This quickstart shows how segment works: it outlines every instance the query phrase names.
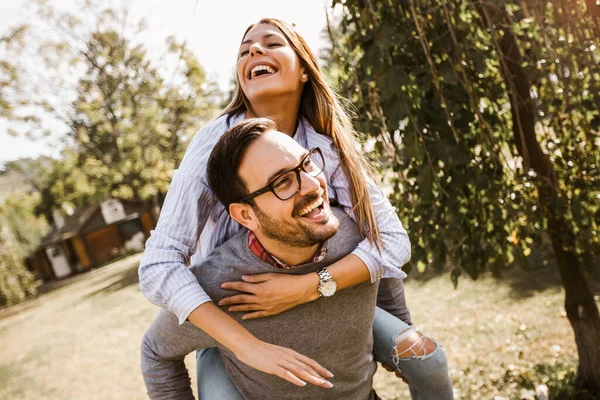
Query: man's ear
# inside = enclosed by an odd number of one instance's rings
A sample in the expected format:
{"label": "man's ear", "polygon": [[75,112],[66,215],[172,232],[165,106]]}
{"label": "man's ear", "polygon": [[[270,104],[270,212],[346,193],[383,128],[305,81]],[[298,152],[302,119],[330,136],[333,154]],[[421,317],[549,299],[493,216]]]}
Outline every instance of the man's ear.
{"label": "man's ear", "polygon": [[256,215],[252,207],[244,203],[231,203],[229,206],[229,213],[232,219],[233,219],[249,230],[254,231],[257,227],[257,220]]}

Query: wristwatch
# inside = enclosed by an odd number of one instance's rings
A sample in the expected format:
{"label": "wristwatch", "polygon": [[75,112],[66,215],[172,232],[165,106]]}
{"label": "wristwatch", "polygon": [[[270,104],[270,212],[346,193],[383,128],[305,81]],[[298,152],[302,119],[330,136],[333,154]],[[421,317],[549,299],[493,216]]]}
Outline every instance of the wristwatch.
{"label": "wristwatch", "polygon": [[317,290],[320,296],[325,298],[333,296],[336,291],[337,285],[335,281],[329,273],[325,267],[317,271],[320,281],[319,286],[318,284]]}

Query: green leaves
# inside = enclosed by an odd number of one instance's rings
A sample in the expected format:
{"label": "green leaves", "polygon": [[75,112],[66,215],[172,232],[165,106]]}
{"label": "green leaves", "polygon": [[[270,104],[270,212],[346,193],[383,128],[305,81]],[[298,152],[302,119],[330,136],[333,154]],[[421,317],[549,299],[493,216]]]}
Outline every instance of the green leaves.
{"label": "green leaves", "polygon": [[[201,124],[214,116],[222,100],[222,95],[216,83],[208,79],[199,61],[186,45],[171,37],[166,39],[165,53],[158,61],[149,57],[146,47],[135,39],[144,23],[131,20],[124,11],[91,4],[87,8],[58,13],[49,5],[40,5],[41,25],[47,25],[50,33],[57,25],[63,27],[58,39],[52,35],[40,38],[39,46],[46,55],[33,74],[39,81],[47,82],[49,93],[63,93],[65,84],[74,95],[63,100],[51,97],[42,105],[36,101],[37,95],[33,90],[23,101],[26,106],[35,109],[42,118],[30,120],[21,117],[27,132],[41,132],[51,118],[58,119],[58,126],[67,126],[68,143],[63,151],[61,160],[53,163],[52,178],[43,189],[49,207],[65,202],[77,206],[98,202],[109,196],[114,196],[146,201],[166,192],[172,173],[182,158],[187,144]],[[61,71],[60,79],[51,79],[50,73]],[[70,72],[78,79],[68,80]]]}
{"label": "green leaves", "polygon": [[[596,133],[600,119],[600,69],[595,58],[600,48],[592,20],[578,19],[555,4],[528,2],[528,10],[513,2],[501,2],[487,11],[489,18],[496,18],[491,30],[473,3],[438,1],[433,3],[413,2],[422,33],[416,25],[409,4],[347,0],[335,3],[342,9],[342,20],[355,24],[356,29],[347,29],[342,40],[347,52],[358,56],[345,58],[336,68],[342,76],[357,77],[356,86],[339,86],[358,109],[357,128],[375,138],[375,159],[396,190],[391,198],[413,242],[412,265],[420,269],[431,264],[440,270],[447,261],[454,268],[452,278],[456,285],[462,270],[474,278],[489,268],[498,275],[508,264],[515,262],[526,267],[530,250],[548,224],[541,210],[538,189],[543,182],[524,168],[513,130],[516,115],[509,100],[514,88],[506,83],[498,47],[509,29],[517,36],[522,65],[529,80],[531,97],[538,114],[533,116],[537,138],[555,166],[561,202],[557,209],[566,210],[567,230],[577,233],[577,248],[580,255],[600,252],[599,214],[600,182],[600,143]],[[496,12],[511,9],[510,19],[502,20]],[[395,152],[390,150],[390,138],[394,138]],[[457,136],[449,129],[449,117]],[[360,87],[360,95],[356,96],[355,87]]]}

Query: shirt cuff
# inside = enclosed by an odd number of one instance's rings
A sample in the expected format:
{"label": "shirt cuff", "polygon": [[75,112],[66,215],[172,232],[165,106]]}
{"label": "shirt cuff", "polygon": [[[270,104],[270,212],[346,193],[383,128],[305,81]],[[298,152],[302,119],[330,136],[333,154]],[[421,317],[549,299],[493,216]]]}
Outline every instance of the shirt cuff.
{"label": "shirt cuff", "polygon": [[403,279],[407,277],[406,273],[399,268],[386,268],[385,266],[381,266],[381,261],[372,256],[369,252],[364,249],[358,246],[352,253],[363,261],[369,270],[371,284],[381,279],[386,278],[392,278]]}
{"label": "shirt cuff", "polygon": [[381,268],[377,268],[381,263],[377,260],[365,250],[358,247],[351,253],[353,254],[361,259],[368,269],[370,274],[370,280],[372,284],[381,278]]}
{"label": "shirt cuff", "polygon": [[201,305],[212,300],[197,282],[195,283],[191,283],[183,287],[171,296],[166,306],[167,310],[171,312],[177,316],[180,325],[186,321],[192,311]]}

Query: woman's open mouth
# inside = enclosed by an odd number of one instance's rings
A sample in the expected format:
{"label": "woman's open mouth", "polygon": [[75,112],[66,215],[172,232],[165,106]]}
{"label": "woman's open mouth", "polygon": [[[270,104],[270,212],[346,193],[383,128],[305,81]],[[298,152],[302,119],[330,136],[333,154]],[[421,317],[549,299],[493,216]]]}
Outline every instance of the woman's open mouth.
{"label": "woman's open mouth", "polygon": [[264,64],[260,64],[255,66],[251,69],[251,70],[249,74],[249,80],[253,80],[257,78],[258,78],[275,74],[277,71],[277,69],[269,65]]}

